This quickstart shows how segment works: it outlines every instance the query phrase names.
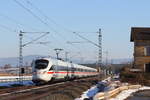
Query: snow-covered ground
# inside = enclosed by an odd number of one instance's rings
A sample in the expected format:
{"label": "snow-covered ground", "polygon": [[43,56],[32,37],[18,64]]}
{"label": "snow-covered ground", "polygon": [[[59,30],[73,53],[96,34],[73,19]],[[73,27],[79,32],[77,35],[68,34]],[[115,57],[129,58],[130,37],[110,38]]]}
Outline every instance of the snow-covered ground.
{"label": "snow-covered ground", "polygon": [[94,86],[92,87],[83,93],[80,98],[76,98],[75,100],[84,100],[85,98],[89,98],[94,96],[99,90],[96,86]]}
{"label": "snow-covered ground", "polygon": [[[111,78],[110,77],[108,78],[104,80],[103,80],[96,85],[92,87],[83,93],[80,98],[76,98],[75,100],[84,100],[85,98],[89,98],[89,99],[90,100],[91,100],[90,97],[91,98],[96,95],[97,93],[102,91],[102,92],[114,89],[116,86],[116,85],[119,86],[125,86],[129,84],[125,83],[121,83],[118,81],[111,81]],[[130,96],[131,94],[140,90],[143,90],[150,89],[150,87],[142,86],[144,87],[142,87],[138,89],[133,89],[125,90],[120,93],[114,98],[108,99],[111,100],[123,100]]]}
{"label": "snow-covered ground", "polygon": [[91,98],[97,93],[101,91],[105,91],[109,89],[109,87],[106,88],[106,86],[111,80],[111,78],[109,77],[105,79],[100,82],[96,85],[91,87],[91,88],[84,92],[83,93],[80,98],[76,98],[75,100],[84,100],[86,98]]}
{"label": "snow-covered ground", "polygon": [[[17,81],[21,78],[18,76],[0,76],[0,83],[12,82]],[[25,81],[29,80],[32,80],[32,76],[22,76],[22,78],[21,76],[22,80],[27,80]]]}
{"label": "snow-covered ground", "polygon": [[142,86],[144,87],[142,87],[138,89],[133,89],[125,90],[118,94],[115,98],[111,98],[110,100],[123,100],[130,96],[131,94],[140,90],[143,90],[150,89],[150,87]]}
{"label": "snow-covered ground", "polygon": [[[0,79],[10,79],[19,78],[19,76],[0,76]],[[25,78],[32,78],[32,76],[22,76]]]}
{"label": "snow-covered ground", "polygon": [[35,84],[31,81],[23,81],[21,84],[18,80],[17,82],[10,82],[0,83],[0,87],[1,86],[11,87],[12,85],[19,84],[29,86],[27,85],[31,85]]}
{"label": "snow-covered ground", "polygon": [[9,87],[15,84],[27,85],[31,85],[34,83],[30,80],[32,80],[32,76],[22,76],[22,78],[23,82],[19,82],[19,78],[21,77],[17,76],[0,76],[0,86],[4,86]]}

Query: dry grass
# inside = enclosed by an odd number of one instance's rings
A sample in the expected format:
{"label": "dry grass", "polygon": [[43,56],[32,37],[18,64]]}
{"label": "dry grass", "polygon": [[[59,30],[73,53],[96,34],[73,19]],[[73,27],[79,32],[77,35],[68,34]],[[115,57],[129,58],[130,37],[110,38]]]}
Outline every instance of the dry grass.
{"label": "dry grass", "polygon": [[120,75],[121,77],[121,81],[123,82],[127,82],[133,84],[139,84],[143,85],[150,86],[150,73],[135,73],[128,71],[122,71]]}

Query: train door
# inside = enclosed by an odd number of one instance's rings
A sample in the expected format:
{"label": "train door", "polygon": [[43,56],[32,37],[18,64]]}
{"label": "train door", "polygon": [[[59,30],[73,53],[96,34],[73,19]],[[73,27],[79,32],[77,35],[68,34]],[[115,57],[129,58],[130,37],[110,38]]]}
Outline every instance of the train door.
{"label": "train door", "polygon": [[67,62],[67,73],[66,78],[68,79],[70,75],[69,74],[69,64]]}
{"label": "train door", "polygon": [[74,78],[75,76],[75,72],[74,63],[73,65],[71,61],[71,78]]}
{"label": "train door", "polygon": [[59,71],[58,73],[58,68],[59,64],[58,66],[58,61],[57,59],[56,64],[54,67],[54,78],[57,79],[59,75],[58,76]]}

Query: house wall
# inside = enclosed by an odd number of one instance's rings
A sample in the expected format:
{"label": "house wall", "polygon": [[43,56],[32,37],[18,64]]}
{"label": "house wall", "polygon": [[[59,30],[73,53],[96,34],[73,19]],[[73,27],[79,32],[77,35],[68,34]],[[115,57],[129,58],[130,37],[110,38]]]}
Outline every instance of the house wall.
{"label": "house wall", "polygon": [[134,66],[135,68],[139,68],[143,70],[144,72],[145,70],[145,64],[150,63],[150,56],[146,56],[145,53],[145,48],[146,46],[150,46],[150,41],[145,41],[139,40],[141,41],[135,41],[134,44]]}

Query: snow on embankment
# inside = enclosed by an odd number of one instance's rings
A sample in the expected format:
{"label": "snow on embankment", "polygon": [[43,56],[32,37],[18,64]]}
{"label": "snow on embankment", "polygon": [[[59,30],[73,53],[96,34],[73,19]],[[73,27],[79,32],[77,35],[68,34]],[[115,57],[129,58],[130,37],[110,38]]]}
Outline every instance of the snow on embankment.
{"label": "snow on embankment", "polygon": [[111,98],[110,100],[123,100],[130,96],[132,93],[142,90],[145,90],[150,89],[150,87],[142,86],[144,87],[142,87],[138,89],[131,89],[125,90],[118,94],[115,98]]}
{"label": "snow on embankment", "polygon": [[127,83],[122,83],[118,81],[111,81],[111,78],[107,78],[109,79],[106,79],[100,82],[96,85],[92,87],[83,93],[80,98],[76,98],[75,100],[100,100],[104,99],[113,100],[123,100],[130,96],[131,94],[140,90],[143,90],[150,89],[150,87],[146,87],[146,86],[141,87],[141,85],[130,85]]}
{"label": "snow on embankment", "polygon": [[108,90],[110,87],[107,87],[109,82],[110,82],[111,78],[110,77],[108,78],[104,80],[103,80],[96,85],[91,87],[91,88],[84,92],[83,93],[80,98],[76,98],[75,100],[84,100],[86,98],[90,98],[88,99],[93,98],[94,95],[96,95],[96,93]]}

